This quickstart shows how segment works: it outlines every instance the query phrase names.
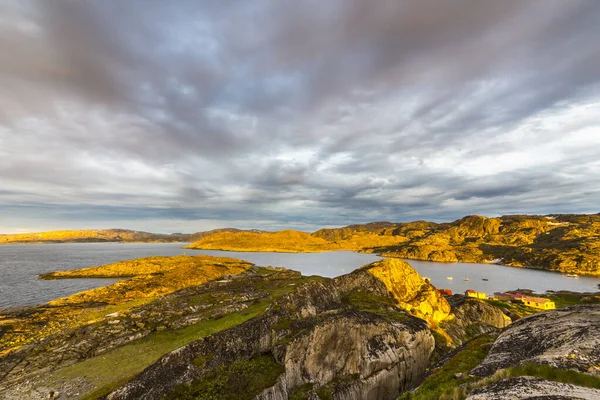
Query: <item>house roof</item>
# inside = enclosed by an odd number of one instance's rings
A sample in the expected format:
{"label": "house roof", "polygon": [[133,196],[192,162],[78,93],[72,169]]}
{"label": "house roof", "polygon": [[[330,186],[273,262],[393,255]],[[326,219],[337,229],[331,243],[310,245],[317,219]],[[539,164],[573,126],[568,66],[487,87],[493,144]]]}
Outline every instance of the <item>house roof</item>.
{"label": "house roof", "polygon": [[551,302],[551,300],[546,298],[532,297],[527,296],[523,296],[523,300],[539,303],[542,303]]}
{"label": "house roof", "polygon": [[517,294],[509,293],[504,293],[496,292],[495,295],[500,296],[507,296],[516,299],[520,299],[527,296],[518,293]]}

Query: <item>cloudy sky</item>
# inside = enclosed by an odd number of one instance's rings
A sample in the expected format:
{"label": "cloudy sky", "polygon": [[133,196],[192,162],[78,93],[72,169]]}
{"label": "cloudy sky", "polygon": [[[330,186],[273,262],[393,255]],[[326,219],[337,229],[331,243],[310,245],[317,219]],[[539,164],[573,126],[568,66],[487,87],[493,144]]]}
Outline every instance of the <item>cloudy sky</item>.
{"label": "cloudy sky", "polygon": [[469,213],[493,216],[515,213],[597,213],[600,209],[600,3],[596,0],[438,0],[222,1],[178,0],[3,0],[0,4],[0,232],[116,227],[161,232],[188,232],[223,227],[308,230],[370,221],[453,220]]}

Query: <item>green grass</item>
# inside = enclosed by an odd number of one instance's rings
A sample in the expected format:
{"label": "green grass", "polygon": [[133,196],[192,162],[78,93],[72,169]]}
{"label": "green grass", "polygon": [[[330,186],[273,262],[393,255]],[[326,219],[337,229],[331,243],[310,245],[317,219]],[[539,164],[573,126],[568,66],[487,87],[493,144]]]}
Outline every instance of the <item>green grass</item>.
{"label": "green grass", "polygon": [[394,305],[396,304],[395,300],[390,297],[378,295],[367,291],[358,290],[350,293],[344,297],[343,301],[354,308],[361,310],[380,309],[385,305]]}
{"label": "green grass", "polygon": [[411,318],[403,311],[392,309],[396,306],[396,302],[392,297],[378,295],[374,293],[359,290],[350,293],[343,298],[343,302],[356,310],[369,312],[380,316],[389,321],[405,322]]}
{"label": "green grass", "polygon": [[543,296],[550,299],[556,303],[556,307],[559,308],[565,307],[578,304],[589,304],[600,303],[600,298],[598,298],[593,295],[584,295],[580,293],[554,293]]}
{"label": "green grass", "polygon": [[271,355],[262,355],[246,360],[237,360],[229,364],[217,367],[207,373],[201,378],[195,381],[190,385],[179,385],[167,399],[178,400],[250,400],[265,389],[274,385],[279,377],[284,371],[284,367],[278,364]]}
{"label": "green grass", "polygon": [[507,369],[507,377],[532,376],[549,380],[576,385],[600,389],[600,378],[595,376],[590,375],[567,369],[561,369],[539,364],[529,363],[521,366],[513,367]]}
{"label": "green grass", "polygon": [[124,383],[158,360],[162,356],[184,345],[214,333],[240,324],[264,312],[271,300],[263,300],[239,312],[230,314],[218,319],[204,321],[200,323],[176,330],[154,332],[146,337],[102,355],[91,358],[62,369],[55,374],[54,379],[72,379],[78,377],[86,377],[97,389],[86,394],[84,399],[95,399],[110,392]]}
{"label": "green grass", "polygon": [[498,308],[505,309],[512,309],[511,304],[505,301],[493,300],[488,299],[484,301]]}
{"label": "green grass", "polygon": [[313,384],[308,383],[292,389],[288,395],[288,400],[308,400],[310,392],[313,388]]}
{"label": "green grass", "polygon": [[332,400],[333,396],[334,389],[332,384],[329,384],[324,386],[317,390],[317,394],[321,400]]}
{"label": "green grass", "polygon": [[[468,378],[470,371],[480,363],[488,353],[490,345],[495,340],[495,336],[481,336],[468,343],[463,350],[455,355],[444,365],[430,375],[426,379],[415,392],[408,392],[403,394],[399,400],[418,400],[447,399],[460,400],[466,398],[466,391],[459,386],[470,381],[474,378]],[[454,376],[458,373],[463,373],[467,378],[458,379]]]}

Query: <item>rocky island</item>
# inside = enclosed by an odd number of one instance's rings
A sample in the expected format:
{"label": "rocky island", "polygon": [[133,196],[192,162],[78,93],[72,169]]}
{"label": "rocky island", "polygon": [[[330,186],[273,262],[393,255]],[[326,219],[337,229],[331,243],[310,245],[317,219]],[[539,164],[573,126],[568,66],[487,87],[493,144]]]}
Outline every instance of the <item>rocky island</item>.
{"label": "rocky island", "polygon": [[531,381],[536,383],[537,393],[560,393],[563,398],[593,398],[600,393],[600,328],[600,296],[572,301],[573,306],[545,313],[521,313],[518,306],[456,295],[444,296],[402,259],[391,258],[370,264],[337,278],[307,277],[283,268],[263,268],[232,258],[201,256],[181,256],[138,259],[85,269],[47,274],[44,279],[66,279],[95,276],[124,278],[120,282],[104,288],[95,289],[35,307],[0,310],[0,398],[11,399],[347,399],[422,399],[445,398],[498,399],[529,390]]}

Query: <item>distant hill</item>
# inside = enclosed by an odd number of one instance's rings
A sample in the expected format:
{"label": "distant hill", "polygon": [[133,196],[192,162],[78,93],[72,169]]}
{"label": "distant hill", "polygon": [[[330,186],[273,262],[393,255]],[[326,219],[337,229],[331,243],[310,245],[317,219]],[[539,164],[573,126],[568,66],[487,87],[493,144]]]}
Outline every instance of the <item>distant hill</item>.
{"label": "distant hill", "polygon": [[19,243],[66,243],[89,242],[186,242],[192,240],[193,235],[185,234],[156,234],[147,232],[119,229],[101,229],[99,230],[62,230],[43,232],[39,232],[16,234],[0,234],[0,244]]}
{"label": "distant hill", "polygon": [[512,266],[520,266],[579,274],[586,274],[600,276],[600,215],[553,214],[544,216],[532,215],[511,215],[494,218],[472,215],[450,223],[437,223],[421,221],[405,223],[373,223],[361,225],[352,225],[344,228],[319,230],[311,235],[337,243],[341,247],[363,251],[376,252],[386,256],[442,262],[466,262],[487,263],[494,262]]}
{"label": "distant hill", "polygon": [[251,230],[245,230],[234,228],[221,228],[219,229],[215,229],[206,231],[198,232],[186,236],[188,237],[186,241],[193,242],[201,240],[205,237],[219,233],[228,232],[234,233],[239,232],[248,232],[261,233],[265,233],[268,231],[264,231],[255,229]]}
{"label": "distant hill", "polygon": [[510,215],[494,218],[472,215],[447,223],[438,223],[423,221],[395,223],[391,222],[375,222],[332,229],[321,229],[311,234],[295,231],[272,232],[226,228],[188,234],[158,234],[120,229],[55,231],[9,235],[0,235],[0,244],[19,243],[119,242],[194,242],[186,248],[240,251],[311,252],[335,250],[349,250],[378,253],[384,256],[442,262],[498,263],[504,265],[543,269],[568,273],[600,276],[600,214],[579,215],[575,214],[552,214],[548,215]]}
{"label": "distant hill", "polygon": [[238,251],[291,252],[315,252],[336,249],[340,247],[324,239],[312,236],[307,233],[290,230],[276,232],[251,232],[247,231],[239,232],[221,232],[210,235],[186,247],[192,249],[202,249]]}
{"label": "distant hill", "polygon": [[207,232],[204,237],[186,248],[244,251],[308,252],[335,250],[349,250],[378,253],[384,256],[442,262],[498,263],[505,265],[543,269],[568,273],[600,276],[600,215],[564,215],[556,214],[543,216],[535,215],[511,215],[494,218],[473,215],[448,223],[439,223],[420,221],[404,223],[376,222],[333,229],[323,229],[310,234],[294,231],[267,233],[241,232],[233,230],[211,234]]}
{"label": "distant hill", "polygon": [[192,242],[200,240],[204,237],[223,232],[254,232],[259,233],[267,231],[255,230],[244,230],[233,228],[222,228],[207,231],[203,231],[190,234],[179,233],[167,234],[158,234],[141,231],[118,229],[67,230],[62,230],[16,234],[0,234],[0,244],[23,244],[46,243],[80,243],[103,242]]}

